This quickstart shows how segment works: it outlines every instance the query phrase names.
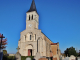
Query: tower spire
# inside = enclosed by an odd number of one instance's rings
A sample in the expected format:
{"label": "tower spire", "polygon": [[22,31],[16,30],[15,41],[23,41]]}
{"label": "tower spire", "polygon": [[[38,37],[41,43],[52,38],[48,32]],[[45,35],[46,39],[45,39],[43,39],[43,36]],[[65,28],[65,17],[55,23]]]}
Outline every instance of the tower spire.
{"label": "tower spire", "polygon": [[36,7],[34,0],[32,0],[32,3],[30,9],[29,8],[28,12],[35,11],[37,12]]}

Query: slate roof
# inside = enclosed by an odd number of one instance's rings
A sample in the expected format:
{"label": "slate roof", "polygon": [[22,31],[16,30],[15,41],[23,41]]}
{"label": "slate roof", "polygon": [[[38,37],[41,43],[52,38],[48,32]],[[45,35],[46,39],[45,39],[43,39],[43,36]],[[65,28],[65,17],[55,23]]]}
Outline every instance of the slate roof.
{"label": "slate roof", "polygon": [[33,0],[30,8],[27,12],[36,11],[37,13],[36,6],[34,0]]}

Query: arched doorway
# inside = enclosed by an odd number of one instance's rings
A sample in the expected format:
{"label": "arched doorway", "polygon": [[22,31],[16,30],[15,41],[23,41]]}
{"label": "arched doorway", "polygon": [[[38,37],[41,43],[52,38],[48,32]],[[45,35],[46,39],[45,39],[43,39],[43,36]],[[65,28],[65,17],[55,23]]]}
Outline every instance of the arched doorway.
{"label": "arched doorway", "polygon": [[27,46],[28,56],[32,56],[33,50],[32,52],[33,46],[30,44]]}
{"label": "arched doorway", "polygon": [[28,56],[32,56],[32,49],[28,49]]}

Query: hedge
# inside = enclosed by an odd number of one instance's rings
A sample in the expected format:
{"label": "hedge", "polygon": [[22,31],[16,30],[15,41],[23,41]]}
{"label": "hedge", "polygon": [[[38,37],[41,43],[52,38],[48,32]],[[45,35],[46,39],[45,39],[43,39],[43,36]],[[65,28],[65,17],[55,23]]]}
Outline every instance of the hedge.
{"label": "hedge", "polygon": [[32,59],[30,60],[33,60],[34,56],[21,56],[21,60],[24,60],[29,57]]}
{"label": "hedge", "polygon": [[15,60],[15,56],[3,56],[3,59],[1,60]]}

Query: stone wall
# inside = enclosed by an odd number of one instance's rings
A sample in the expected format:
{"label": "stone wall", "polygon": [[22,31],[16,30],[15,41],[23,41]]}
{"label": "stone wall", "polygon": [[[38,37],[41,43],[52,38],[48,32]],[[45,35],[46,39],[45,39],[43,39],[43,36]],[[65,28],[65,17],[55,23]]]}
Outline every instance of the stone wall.
{"label": "stone wall", "polygon": [[53,54],[53,58],[57,58],[57,60],[59,60],[59,58],[61,53],[59,47],[59,43],[55,43],[51,44],[51,50]]}
{"label": "stone wall", "polygon": [[9,56],[15,56],[15,54],[9,54]]}
{"label": "stone wall", "polygon": [[57,58],[53,58],[53,60],[57,60]]}
{"label": "stone wall", "polygon": [[51,45],[51,50],[53,53],[53,55],[56,55],[57,53],[57,45]]}
{"label": "stone wall", "polygon": [[46,58],[41,58],[38,60],[49,60]]}

